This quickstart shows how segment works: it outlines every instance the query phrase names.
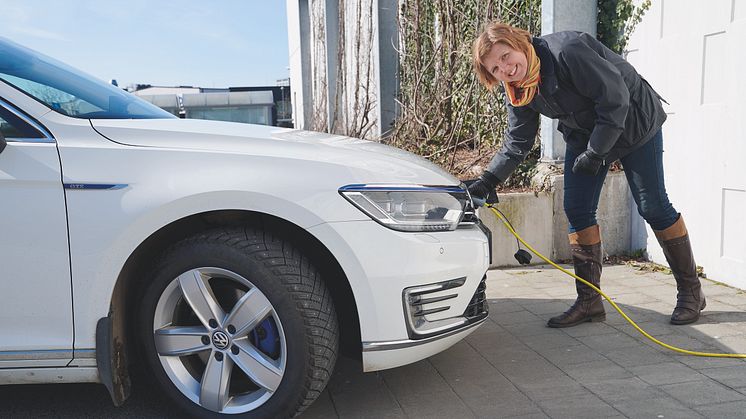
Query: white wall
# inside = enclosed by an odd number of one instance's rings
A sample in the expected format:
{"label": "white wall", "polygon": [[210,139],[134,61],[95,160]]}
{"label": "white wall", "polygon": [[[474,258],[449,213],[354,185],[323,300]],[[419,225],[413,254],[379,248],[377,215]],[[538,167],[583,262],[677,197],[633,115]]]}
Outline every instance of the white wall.
{"label": "white wall", "polygon": [[[647,12],[632,38],[628,59],[651,84],[671,105],[664,105],[669,118],[664,127],[664,160],[667,190],[676,210],[684,214],[698,265],[703,266],[708,278],[746,289],[746,173],[743,160],[746,155],[746,81],[742,72],[746,65],[746,0],[653,0],[651,9]],[[655,262],[666,263],[651,231],[648,226],[648,250]]]}

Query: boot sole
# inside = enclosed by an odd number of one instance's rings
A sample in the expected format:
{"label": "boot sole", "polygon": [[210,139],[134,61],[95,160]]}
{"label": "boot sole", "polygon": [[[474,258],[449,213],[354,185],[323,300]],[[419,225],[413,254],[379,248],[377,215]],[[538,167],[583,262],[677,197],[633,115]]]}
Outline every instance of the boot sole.
{"label": "boot sole", "polygon": [[588,317],[579,321],[572,323],[555,323],[547,322],[547,326],[551,328],[563,328],[576,326],[586,322],[602,322],[606,320],[605,312],[604,314],[596,315],[597,316]]}

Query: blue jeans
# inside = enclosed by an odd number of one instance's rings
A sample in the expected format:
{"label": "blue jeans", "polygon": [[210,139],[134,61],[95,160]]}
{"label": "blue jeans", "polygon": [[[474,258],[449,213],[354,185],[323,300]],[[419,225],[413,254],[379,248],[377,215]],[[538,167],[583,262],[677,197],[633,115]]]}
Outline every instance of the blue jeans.
{"label": "blue jeans", "polygon": [[[631,191],[638,208],[639,213],[654,230],[664,230],[676,222],[679,215],[669,201],[665,188],[662,159],[663,147],[662,133],[660,130],[655,136],[639,149],[620,159]],[[564,209],[569,222],[569,233],[582,230],[597,223],[596,212],[602,187],[610,165],[603,165],[596,176],[579,175],[572,172],[572,167],[576,158],[582,151],[568,149],[565,154],[564,189]]]}

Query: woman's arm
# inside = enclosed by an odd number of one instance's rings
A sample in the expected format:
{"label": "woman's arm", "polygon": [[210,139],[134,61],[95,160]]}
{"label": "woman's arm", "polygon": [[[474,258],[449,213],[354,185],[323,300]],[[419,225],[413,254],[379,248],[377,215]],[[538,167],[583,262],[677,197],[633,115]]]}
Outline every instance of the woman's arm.
{"label": "woman's arm", "polygon": [[508,113],[508,127],[505,132],[504,138],[501,149],[495,155],[488,166],[487,170],[503,183],[521,162],[522,162],[533,147],[539,126],[539,114],[528,106],[514,107],[506,101]]}

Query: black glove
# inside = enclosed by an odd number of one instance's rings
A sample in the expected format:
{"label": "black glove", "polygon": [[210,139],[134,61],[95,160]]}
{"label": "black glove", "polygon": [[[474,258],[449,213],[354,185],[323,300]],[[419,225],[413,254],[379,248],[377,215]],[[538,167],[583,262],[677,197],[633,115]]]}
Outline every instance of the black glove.
{"label": "black glove", "polygon": [[477,207],[481,206],[487,203],[491,204],[499,202],[494,188],[500,183],[500,180],[489,171],[485,171],[478,179],[464,181],[472,198],[474,206]]}
{"label": "black glove", "polygon": [[578,174],[592,176],[596,176],[601,166],[605,165],[604,157],[590,150],[586,150],[575,159],[572,171],[573,173]]}

